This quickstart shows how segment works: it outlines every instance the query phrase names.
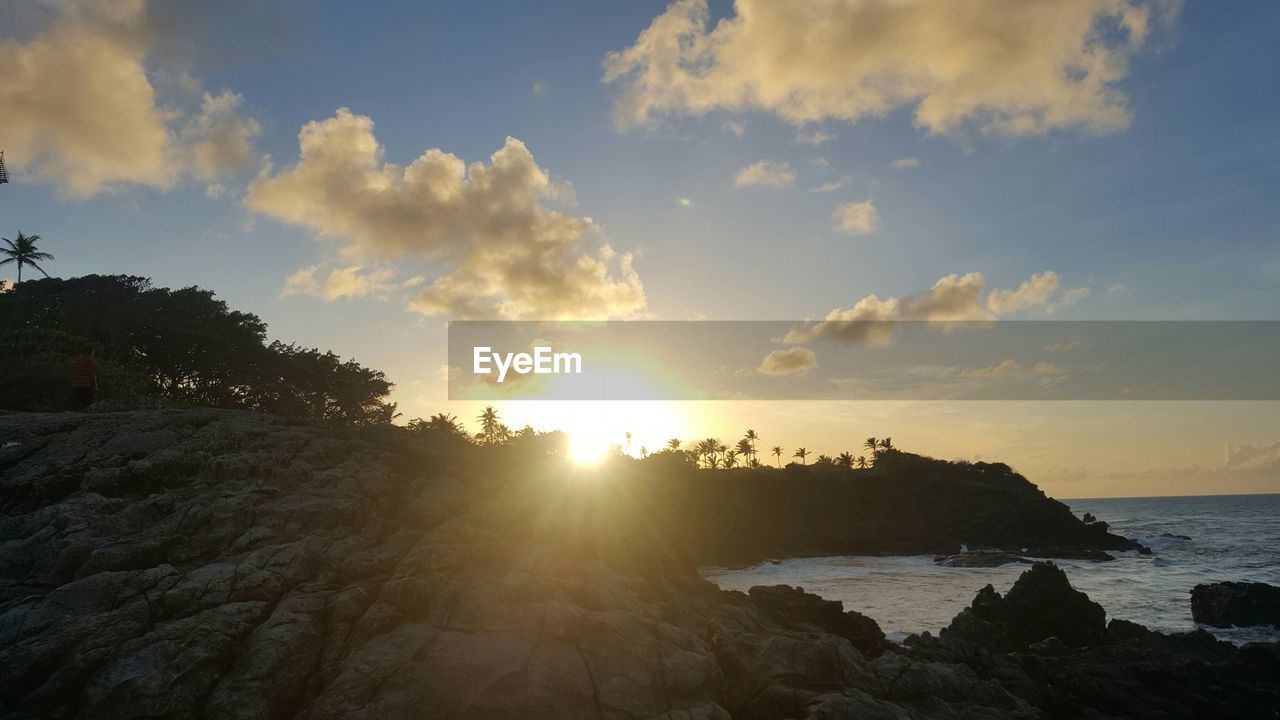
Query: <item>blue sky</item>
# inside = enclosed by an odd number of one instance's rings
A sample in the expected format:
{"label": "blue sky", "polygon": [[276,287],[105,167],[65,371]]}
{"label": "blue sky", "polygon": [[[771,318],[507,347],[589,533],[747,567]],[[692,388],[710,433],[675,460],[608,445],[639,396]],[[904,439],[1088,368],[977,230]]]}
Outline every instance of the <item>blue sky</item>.
{"label": "blue sky", "polygon": [[[267,177],[281,177],[299,161],[298,133],[305,123],[330,119],[341,106],[371,119],[386,162],[405,166],[431,147],[484,163],[511,135],[524,143],[538,167],[573,187],[576,205],[548,199],[547,207],[595,223],[591,242],[633,254],[645,301],[634,317],[786,320],[819,317],[874,293],[881,299],[923,293],[948,274],[982,273],[986,290],[1015,289],[1035,273],[1053,272],[1060,293],[1087,288],[1073,303],[1031,303],[1007,314],[1019,318],[1122,319],[1275,319],[1280,300],[1280,96],[1280,9],[1274,2],[1135,2],[1132,7],[1161,6],[1168,24],[1153,27],[1113,85],[1132,111],[1125,126],[1100,132],[1073,121],[1023,135],[985,131],[977,115],[953,131],[933,132],[915,120],[918,100],[896,102],[884,112],[798,123],[779,108],[671,105],[642,127],[619,128],[612,115],[629,81],[602,82],[604,56],[627,49],[667,8],[667,2],[473,4],[286,2],[264,9],[251,2],[181,4],[112,0],[123,16],[103,21],[78,0],[32,1],[0,9],[0,36],[14,48],[36,43],[61,21],[89,34],[118,22],[133,29],[122,56],[138,58],[161,106],[196,117],[199,93],[233,93],[237,117],[252,118],[251,161],[204,179],[182,170],[162,182],[110,181],[90,194],[68,195],[64,178],[41,168],[36,149],[65,140],[33,120],[25,131],[0,122],[0,139],[16,181],[0,189],[0,228],[43,235],[55,275],[132,272],[167,286],[201,285],[267,320],[273,337],[327,347],[389,371],[410,414],[430,412],[444,387],[435,374],[443,358],[442,314],[424,316],[405,305],[418,284],[329,301],[303,293],[281,296],[286,280],[301,267],[346,265],[352,241],[250,206],[249,184],[268,161]],[[363,255],[361,265],[429,283],[448,269],[429,256]],[[880,223],[873,232],[849,236],[833,228],[832,211],[842,203],[872,201]],[[734,187],[736,173],[761,159],[790,166],[790,185]],[[0,75],[0,98],[21,116],[25,89]],[[104,107],[99,141],[115,145],[112,107]],[[729,2],[711,2],[711,22],[741,15]],[[821,145],[797,142],[798,133],[830,134]],[[811,192],[825,183],[841,183],[833,192]],[[191,88],[172,93],[178,74]],[[1234,438],[1219,437],[1213,455]]]}

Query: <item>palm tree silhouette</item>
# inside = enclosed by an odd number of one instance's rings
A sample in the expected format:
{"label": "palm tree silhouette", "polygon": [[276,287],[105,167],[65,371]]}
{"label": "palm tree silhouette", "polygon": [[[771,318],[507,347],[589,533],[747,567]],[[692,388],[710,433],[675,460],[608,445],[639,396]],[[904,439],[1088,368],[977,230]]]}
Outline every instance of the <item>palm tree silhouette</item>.
{"label": "palm tree silhouette", "polygon": [[880,440],[880,446],[881,450],[886,451],[890,451],[894,449],[892,443],[891,437],[886,437]]}
{"label": "palm tree silhouette", "polygon": [[35,244],[42,238],[38,235],[25,235],[19,230],[16,239],[0,238],[9,248],[0,248],[0,255],[6,256],[4,260],[0,260],[0,266],[15,262],[17,266],[17,283],[22,282],[22,269],[24,265],[32,267],[41,272],[46,277],[49,277],[37,261],[47,261],[56,259],[52,254],[39,251]]}
{"label": "palm tree silhouette", "polygon": [[482,414],[476,418],[480,421],[482,428],[479,436],[483,443],[491,445],[506,441],[510,433],[509,429],[502,424],[496,411],[492,406],[487,406]]}
{"label": "palm tree silhouette", "polygon": [[729,450],[724,453],[723,462],[725,469],[729,469],[735,467],[737,462],[738,452],[735,450]]}
{"label": "palm tree silhouette", "polygon": [[858,456],[855,461],[856,467],[865,469],[869,465],[865,456]]}
{"label": "palm tree silhouette", "polygon": [[781,446],[774,446],[772,449],[772,454],[776,457],[778,466],[781,468],[780,459],[784,451]]}
{"label": "palm tree silhouette", "polygon": [[879,451],[879,440],[874,437],[868,437],[864,442],[863,447],[871,451],[873,457],[877,455]]}
{"label": "palm tree silhouette", "polygon": [[802,465],[805,465],[805,460],[809,453],[806,448],[800,447],[793,455],[793,457],[799,457],[802,461]]}
{"label": "palm tree silhouette", "polygon": [[667,448],[674,452],[679,450],[681,443],[680,439],[675,438],[671,438],[667,443]]}
{"label": "palm tree silhouette", "polygon": [[855,461],[851,453],[847,452],[843,452],[836,458],[836,464],[846,468],[852,468]]}
{"label": "palm tree silhouette", "polygon": [[744,439],[748,441],[750,445],[750,449],[748,455],[751,460],[754,460],[756,456],[756,449],[755,445],[759,437],[754,429],[748,429],[745,435]]}
{"label": "palm tree silhouette", "polygon": [[736,452],[744,458],[744,466],[750,465],[752,454],[753,453],[750,442],[747,438],[744,437],[737,442],[735,448]]}

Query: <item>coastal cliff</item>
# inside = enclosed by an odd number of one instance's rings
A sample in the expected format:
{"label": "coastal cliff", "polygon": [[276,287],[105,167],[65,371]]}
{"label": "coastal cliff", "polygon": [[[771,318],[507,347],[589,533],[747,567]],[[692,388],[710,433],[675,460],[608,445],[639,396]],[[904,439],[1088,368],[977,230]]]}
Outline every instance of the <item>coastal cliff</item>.
{"label": "coastal cliff", "polygon": [[[0,414],[0,716],[15,718],[385,718],[1072,717],[1076,716],[1191,717],[1213,708],[1217,717],[1267,717],[1280,711],[1280,660],[1273,645],[1234,648],[1203,633],[1169,637],[1106,617],[1049,565],[1037,565],[1003,598],[985,589],[942,636],[891,647],[872,619],[792,588],[756,588],[749,594],[720,591],[693,570],[739,524],[761,513],[777,482],[803,482],[797,472],[779,471],[764,484],[736,494],[727,486],[739,473],[701,474],[693,491],[680,476],[662,479],[661,464],[622,464],[615,473],[580,471],[535,449],[478,447],[390,427],[338,430],[239,411],[189,410],[97,414]],[[1077,547],[1107,547],[1096,529],[1069,530],[1059,506],[1005,472],[979,469],[952,479],[957,497],[973,492],[977,500],[960,508],[939,497],[912,518],[890,517],[905,495],[921,499],[945,481],[937,465],[929,483],[915,488],[888,466],[875,492],[855,496],[867,504],[846,519],[882,527],[956,517],[920,544],[932,552],[965,543],[1028,545],[1027,528],[999,498],[1036,500],[1045,544],[1085,538]],[[795,535],[794,550],[821,552],[827,545]],[[1058,625],[1036,625],[1037,613],[1051,613]],[[752,551],[785,551],[760,540]],[[983,518],[1008,520],[1005,532]],[[801,509],[782,503],[779,515]]]}

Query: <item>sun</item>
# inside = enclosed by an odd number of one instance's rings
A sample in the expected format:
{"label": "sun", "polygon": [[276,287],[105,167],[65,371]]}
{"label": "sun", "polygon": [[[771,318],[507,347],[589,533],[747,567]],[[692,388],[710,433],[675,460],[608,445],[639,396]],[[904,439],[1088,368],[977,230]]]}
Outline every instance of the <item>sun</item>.
{"label": "sun", "polygon": [[570,435],[570,445],[569,454],[572,461],[580,465],[590,466],[598,464],[605,456],[610,446],[609,442],[600,438],[580,433]]}
{"label": "sun", "polygon": [[688,409],[678,403],[654,401],[539,401],[511,404],[512,420],[517,426],[529,422],[541,429],[565,431],[569,441],[569,458],[576,464],[584,466],[596,465],[616,452],[636,457],[663,449],[671,438],[688,438],[692,422]]}

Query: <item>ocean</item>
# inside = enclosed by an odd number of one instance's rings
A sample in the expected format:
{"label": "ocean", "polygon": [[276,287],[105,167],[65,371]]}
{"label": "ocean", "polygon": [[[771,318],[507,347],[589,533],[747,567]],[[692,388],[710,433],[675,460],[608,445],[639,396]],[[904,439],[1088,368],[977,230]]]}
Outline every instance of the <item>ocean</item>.
{"label": "ocean", "polygon": [[[1123,552],[1112,562],[1057,560],[1075,587],[1106,608],[1108,618],[1124,618],[1163,632],[1180,632],[1202,627],[1220,638],[1238,643],[1262,640],[1280,640],[1280,629],[1275,626],[1222,629],[1196,625],[1190,613],[1190,589],[1200,583],[1223,581],[1256,581],[1280,585],[1280,494],[1260,495],[1063,500],[1079,516],[1087,512],[1109,523],[1113,532],[1138,540],[1153,550],[1152,555]],[[702,575],[724,589],[746,590],[755,585],[795,585],[876,619],[891,640],[899,641],[910,633],[941,630],[988,583],[1005,593],[1027,566],[1018,563],[997,568],[953,568],[934,565],[932,556],[842,556],[791,559],[740,569],[702,567]]]}

